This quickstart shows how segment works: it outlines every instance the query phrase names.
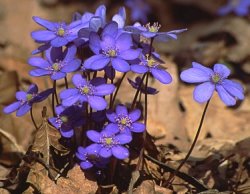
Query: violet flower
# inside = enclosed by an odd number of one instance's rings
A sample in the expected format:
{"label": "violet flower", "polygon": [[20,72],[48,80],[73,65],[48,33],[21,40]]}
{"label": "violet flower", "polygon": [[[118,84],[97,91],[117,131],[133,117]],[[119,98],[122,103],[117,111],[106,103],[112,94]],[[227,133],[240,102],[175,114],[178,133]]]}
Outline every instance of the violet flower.
{"label": "violet flower", "polygon": [[136,109],[130,112],[128,112],[127,107],[123,105],[118,105],[116,106],[116,110],[115,112],[107,111],[106,115],[109,121],[113,123],[108,124],[105,129],[106,130],[110,132],[112,131],[115,134],[121,132],[130,134],[130,132],[134,132],[139,133],[144,131],[145,129],[145,125],[139,122],[137,122],[139,119],[141,115],[141,111],[138,109]]}
{"label": "violet flower", "polygon": [[119,134],[115,135],[113,131],[105,130],[101,131],[103,132],[98,132],[94,130],[91,130],[87,131],[87,136],[90,140],[94,142],[95,143],[88,146],[88,150],[92,150],[91,151],[96,153],[102,157],[104,158],[108,158],[112,156],[112,155],[118,159],[124,159],[129,157],[129,153],[128,149],[121,145],[123,145],[128,143],[132,141],[132,136],[128,134]]}
{"label": "violet flower", "polygon": [[3,111],[5,112],[3,113],[9,114],[16,111],[16,116],[20,117],[21,116],[25,115],[28,111],[29,112],[33,104],[33,103],[37,103],[42,101],[48,97],[49,95],[53,93],[53,89],[48,89],[42,92],[38,93],[38,89],[37,85],[33,84],[31,85],[30,85],[27,91],[20,91],[16,92],[16,97],[17,101],[5,107]]}
{"label": "violet flower", "polygon": [[133,33],[131,34],[136,34],[141,35],[146,38],[154,38],[154,40],[163,41],[167,41],[170,39],[177,39],[177,35],[187,30],[188,29],[172,30],[174,31],[164,32],[158,32],[161,26],[158,22],[153,23],[153,25],[152,25],[149,23],[144,26],[137,22],[132,26],[126,26],[125,29],[127,31]]}
{"label": "violet flower", "polygon": [[62,100],[62,105],[65,106],[70,106],[76,103],[77,102],[83,103],[84,102],[88,102],[91,108],[95,109],[96,110],[103,110],[107,107],[107,103],[103,97],[103,96],[111,94],[114,91],[115,87],[113,84],[105,84],[105,79],[101,78],[95,78],[90,81],[88,81],[79,74],[77,74],[73,76],[72,81],[75,87],[75,88],[66,89],[60,93],[60,97]]}
{"label": "violet flower", "polygon": [[229,12],[233,12],[237,15],[240,16],[244,16],[248,15],[250,6],[250,1],[248,0],[228,0],[228,3],[224,6],[219,9],[218,12],[219,15],[225,15],[231,13]]}
{"label": "violet flower", "polygon": [[150,72],[153,76],[153,77],[159,81],[164,84],[168,84],[172,82],[172,78],[170,74],[166,71],[160,67],[160,63],[155,60],[153,56],[149,57],[149,56],[147,53],[146,56],[144,55],[141,56],[140,61],[138,64],[132,64],[131,67],[131,71],[135,72],[136,73],[142,74],[148,72]]}
{"label": "violet flower", "polygon": [[85,69],[101,70],[105,67],[110,63],[115,70],[122,72],[128,72],[130,69],[130,64],[126,61],[135,59],[139,56],[140,52],[139,50],[131,49],[133,44],[132,39],[130,35],[125,33],[118,34],[118,25],[116,22],[112,22],[107,24],[104,29],[100,38],[98,34],[93,32],[90,35],[89,44],[90,48],[95,54],[95,55],[86,60],[83,65]]}
{"label": "violet flower", "polygon": [[236,104],[236,99],[244,100],[244,92],[243,87],[238,82],[232,81],[226,78],[230,75],[230,70],[226,66],[222,64],[214,64],[213,70],[209,68],[205,67],[198,63],[194,62],[192,64],[193,67],[189,69],[183,71],[180,76],[182,81],[189,83],[201,83],[195,88],[194,93],[194,100],[200,103],[204,103],[210,99],[215,91],[217,91],[220,98],[227,106],[232,106]]}
{"label": "violet flower", "polygon": [[69,47],[64,51],[63,52],[61,47],[57,48],[53,47],[46,51],[46,60],[40,57],[31,57],[28,61],[29,64],[34,67],[38,67],[35,69],[31,70],[29,74],[32,76],[39,76],[50,75],[50,76],[52,80],[57,80],[66,77],[67,74],[76,70],[80,67],[81,63],[80,59],[77,59],[76,56],[77,48],[73,45]]}
{"label": "violet flower", "polygon": [[83,115],[83,109],[80,107],[76,106],[64,107],[60,105],[55,108],[56,116],[57,117],[53,117],[49,118],[49,122],[56,128],[58,129],[63,137],[69,138],[73,136],[75,127],[79,127],[83,125],[85,121],[84,122]]}
{"label": "violet flower", "polygon": [[59,23],[57,22],[52,22],[45,19],[39,18],[41,17],[34,16],[33,19],[36,23],[46,28],[45,30],[41,30],[33,31],[31,34],[32,38],[39,43],[49,43],[53,47],[61,47],[66,45],[70,42],[71,42],[77,38],[77,33],[80,29],[80,21],[75,21],[68,25],[64,22]]}

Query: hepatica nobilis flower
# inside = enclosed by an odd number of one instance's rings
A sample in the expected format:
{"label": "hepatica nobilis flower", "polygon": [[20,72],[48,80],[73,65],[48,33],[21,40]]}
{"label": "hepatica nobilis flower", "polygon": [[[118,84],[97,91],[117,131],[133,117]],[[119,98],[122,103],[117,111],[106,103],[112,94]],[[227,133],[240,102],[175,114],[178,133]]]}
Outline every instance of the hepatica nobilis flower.
{"label": "hepatica nobilis flower", "polygon": [[96,33],[92,32],[90,35],[89,42],[90,49],[95,53],[95,55],[86,60],[84,64],[84,68],[88,69],[97,70],[101,70],[105,67],[110,63],[114,69],[120,72],[128,72],[130,69],[130,64],[126,61],[135,59],[139,56],[140,52],[139,50],[131,49],[133,45],[132,39],[130,34],[124,33],[118,33],[118,25],[116,22],[112,22],[107,24],[102,32],[101,37]]}
{"label": "hepatica nobilis flower", "polygon": [[38,89],[37,85],[33,84],[31,85],[30,85],[27,91],[20,91],[16,92],[16,97],[17,101],[5,107],[3,111],[7,114],[17,111],[16,114],[16,116],[20,116],[19,117],[24,115],[28,112],[29,112],[33,104],[33,103],[37,103],[42,101],[48,97],[52,92],[53,94],[53,89],[48,89],[42,92],[38,93]]}
{"label": "hepatica nobilis flower", "polygon": [[108,164],[109,160],[109,158],[105,158],[101,157],[98,153],[95,152],[95,149],[91,149],[91,147],[87,147],[85,148],[81,146],[77,149],[76,156],[80,161],[80,167],[85,170],[86,169],[92,168],[94,166],[98,168],[103,168]]}
{"label": "hepatica nobilis flower", "polygon": [[60,97],[62,100],[62,105],[65,106],[70,106],[76,103],[77,102],[83,103],[84,102],[88,102],[91,108],[95,109],[96,110],[103,110],[107,107],[107,103],[103,97],[104,96],[111,94],[115,90],[115,86],[112,84],[106,84],[104,78],[95,78],[90,81],[88,81],[79,74],[75,74],[72,78],[72,81],[75,87],[75,88],[66,89],[60,93]]}
{"label": "hepatica nobilis flower", "polygon": [[33,31],[31,34],[32,38],[36,41],[40,43],[49,43],[53,47],[60,47],[64,46],[70,42],[71,42],[77,38],[77,33],[80,29],[80,21],[75,21],[68,25],[64,22],[52,22],[45,19],[39,18],[41,17],[34,16],[33,19],[36,23],[46,28],[45,30],[41,30]]}
{"label": "hepatica nobilis flower", "polygon": [[227,106],[232,106],[236,104],[236,99],[244,100],[244,91],[242,85],[234,81],[227,79],[230,74],[230,70],[226,66],[222,64],[214,64],[213,70],[209,68],[205,67],[198,63],[194,62],[192,64],[193,67],[189,69],[183,71],[180,76],[182,81],[189,83],[202,83],[195,87],[194,94],[194,98],[197,102],[202,103],[208,101],[212,96],[214,91],[217,91],[220,98]]}
{"label": "hepatica nobilis flower", "polygon": [[76,56],[77,49],[74,45],[69,47],[63,51],[61,47],[56,48],[52,47],[45,52],[46,58],[46,60],[40,57],[31,57],[28,61],[28,63],[32,66],[37,68],[32,70],[28,73],[32,76],[41,76],[50,75],[51,79],[53,80],[57,80],[66,77],[67,74],[76,70],[80,67],[81,63],[80,59],[77,59]]}
{"label": "hepatica nobilis flower", "polygon": [[151,57],[147,54],[145,55],[141,55],[141,57],[139,63],[140,64],[132,64],[131,67],[131,71],[132,71],[136,73],[142,74],[143,73],[150,72],[153,76],[153,77],[159,81],[164,84],[168,84],[172,82],[172,78],[170,74],[166,71],[164,69],[160,68],[160,62],[158,62],[152,55]]}
{"label": "hepatica nobilis flower", "polygon": [[92,144],[86,149],[91,150],[99,155],[104,158],[108,158],[112,156],[112,155],[117,158],[120,159],[124,159],[129,157],[129,152],[127,148],[122,145],[129,143],[132,139],[132,136],[128,134],[122,133],[124,134],[119,134],[115,135],[112,131],[106,130],[104,129],[103,131],[99,132],[92,130],[87,131],[87,136],[90,140],[94,142],[94,144]]}
{"label": "hepatica nobilis flower", "polygon": [[63,137],[69,138],[73,136],[74,132],[74,128],[77,127],[81,126],[84,124],[83,113],[83,108],[80,107],[75,105],[68,107],[64,107],[60,105],[55,108],[56,116],[57,117],[53,117],[49,118],[50,123],[56,128],[58,129]]}
{"label": "hepatica nobilis flower", "polygon": [[128,112],[128,111],[127,107],[123,105],[118,105],[116,106],[116,110],[115,112],[109,111],[107,111],[106,115],[108,119],[111,123],[106,126],[105,130],[111,131],[116,134],[120,132],[130,134],[130,132],[134,132],[139,133],[144,131],[145,130],[145,126],[143,123],[137,122],[139,119],[141,115],[141,111],[138,109],[132,110],[134,111]]}
{"label": "hepatica nobilis flower", "polygon": [[235,12],[236,15],[240,16],[244,16],[248,15],[249,12],[250,2],[249,0],[228,0],[228,3],[224,6],[219,9],[218,12],[219,15],[225,15],[231,12]]}
{"label": "hepatica nobilis flower", "polygon": [[139,34],[146,38],[153,38],[156,40],[163,41],[167,41],[170,39],[177,39],[177,34],[181,33],[187,30],[188,29],[172,30],[174,31],[164,32],[159,32],[159,30],[161,26],[158,22],[153,23],[153,25],[152,25],[149,23],[144,26],[137,22],[133,26],[129,26],[125,27],[125,30],[130,32],[134,34]]}

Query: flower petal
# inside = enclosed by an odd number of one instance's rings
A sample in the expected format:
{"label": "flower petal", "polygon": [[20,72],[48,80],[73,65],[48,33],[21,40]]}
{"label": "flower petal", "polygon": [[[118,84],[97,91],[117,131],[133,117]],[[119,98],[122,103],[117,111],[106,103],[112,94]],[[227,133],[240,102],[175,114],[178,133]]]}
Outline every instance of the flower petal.
{"label": "flower petal", "polygon": [[17,110],[16,115],[17,116],[19,117],[24,115],[28,112],[30,112],[28,111],[32,108],[31,107],[30,105],[26,103],[27,104],[23,104],[22,106],[19,106],[21,107]]}
{"label": "flower petal", "polygon": [[57,38],[56,37],[55,33],[47,30],[37,30],[39,31],[35,31],[31,33],[32,38],[37,41],[41,42],[45,42],[55,39],[53,38]]}
{"label": "flower petal", "polygon": [[77,47],[74,45],[70,46],[69,46],[66,51],[66,54],[63,61],[69,62],[70,61],[76,57]]}
{"label": "flower petal", "polygon": [[20,101],[27,101],[27,93],[23,91],[19,91],[17,92],[16,93],[16,99]]}
{"label": "flower petal", "polygon": [[112,112],[114,111],[109,110],[107,111],[106,112],[106,116],[110,122],[115,123],[116,122],[115,118],[117,117],[116,113]]}
{"label": "flower petal", "polygon": [[215,64],[213,70],[214,68],[214,72],[219,74],[222,78],[227,78],[230,74],[230,69],[226,66],[222,64]]}
{"label": "flower petal", "polygon": [[128,49],[128,50],[123,51],[119,53],[119,57],[120,57],[125,60],[133,60],[139,57],[140,52],[141,51],[137,49],[137,50],[132,49]]}
{"label": "flower petal", "polygon": [[15,102],[7,106],[3,109],[3,111],[5,114],[9,114],[16,111],[21,105],[21,102],[19,101],[17,102]]}
{"label": "flower petal", "polygon": [[125,60],[118,58],[113,58],[111,61],[112,65],[114,69],[120,72],[128,72],[130,70],[130,66]]}
{"label": "flower petal", "polygon": [[88,169],[93,167],[93,164],[91,162],[87,161],[84,161],[80,163],[80,167],[84,170]]}
{"label": "flower petal", "polygon": [[81,74],[76,74],[72,77],[72,81],[75,87],[78,87],[83,86],[87,84],[87,82],[85,78],[83,78]]}
{"label": "flower petal", "polygon": [[49,62],[40,57],[32,57],[30,58],[29,58],[28,62],[31,66],[36,67],[42,68],[44,69],[49,67],[51,65],[48,63]]}
{"label": "flower petal", "polygon": [[236,99],[227,92],[222,85],[216,85],[216,89],[221,100],[228,106],[234,106],[236,103]]}
{"label": "flower petal", "polygon": [[112,156],[112,154],[111,149],[105,148],[106,147],[102,148],[101,147],[100,153],[99,151],[100,156],[104,158],[108,158]]}
{"label": "flower petal", "polygon": [[58,80],[63,78],[66,77],[66,73],[62,72],[55,72],[51,75],[51,79],[54,80]]}
{"label": "flower petal", "polygon": [[56,30],[56,26],[54,22],[49,21],[45,19],[43,19],[37,16],[33,16],[32,19],[38,24],[48,29],[49,30],[53,31]]}
{"label": "flower petal", "polygon": [[143,65],[131,65],[131,71],[136,72],[134,73],[139,73],[140,74],[145,73],[149,70],[148,67],[147,67]]}
{"label": "flower petal", "polygon": [[134,110],[129,113],[129,117],[133,123],[134,122],[136,121],[140,118],[141,114],[141,111],[138,109],[136,109]]}
{"label": "flower petal", "polygon": [[93,109],[98,111],[99,110],[103,110],[107,107],[107,103],[105,99],[103,97],[95,96],[89,96],[88,101],[88,102]]}
{"label": "flower petal", "polygon": [[203,83],[197,86],[196,87],[193,93],[194,97],[194,100],[200,103],[203,103],[209,100],[212,96],[215,89],[215,85],[210,82],[207,82]]}
{"label": "flower petal", "polygon": [[110,49],[114,49],[115,47],[115,39],[111,36],[107,35],[102,37],[102,41],[100,43],[101,49],[105,51],[108,51]]}
{"label": "flower petal", "polygon": [[94,95],[101,96],[109,95],[110,94],[114,92],[115,88],[116,87],[112,84],[103,84],[95,87]]}
{"label": "flower petal", "polygon": [[107,57],[103,55],[100,56],[103,56],[99,58],[99,59],[92,62],[91,65],[90,69],[95,70],[100,70],[104,68],[110,61],[110,58]]}
{"label": "flower petal", "polygon": [[67,107],[72,105],[78,101],[80,99],[81,95],[73,95],[67,98],[62,100],[62,105]]}
{"label": "flower petal", "polygon": [[75,71],[80,67],[81,63],[82,62],[78,59],[75,59],[71,61],[64,66],[62,67],[61,71],[67,73],[69,73]]}
{"label": "flower petal", "polygon": [[207,73],[207,71],[202,70],[199,68],[192,68],[182,71],[181,75],[180,76],[181,80],[188,83],[197,83],[209,81],[211,76],[210,77]]}
{"label": "flower petal", "polygon": [[130,34],[126,33],[122,33],[117,39],[115,44],[117,49],[121,52],[130,49],[133,44],[132,42],[132,38]]}
{"label": "flower petal", "polygon": [[207,75],[209,75],[210,76],[214,74],[213,70],[207,67],[203,66],[203,65],[196,62],[192,62],[193,69],[194,68],[196,68],[201,70],[207,73]]}
{"label": "flower petal", "polygon": [[120,131],[117,124],[113,123],[111,123],[107,125],[103,131],[103,133],[109,136],[113,135],[119,132]]}
{"label": "flower petal", "polygon": [[117,145],[113,147],[112,150],[112,154],[117,158],[122,160],[127,158],[129,157],[129,153],[128,149],[122,146],[118,145]]}
{"label": "flower petal", "polygon": [[111,36],[112,37],[116,37],[116,36],[118,32],[118,24],[115,22],[111,22],[109,23],[105,26],[103,31],[102,33],[102,37],[106,36],[107,35]]}
{"label": "flower petal", "polygon": [[128,111],[126,106],[122,105],[117,105],[116,108],[116,114],[119,115],[128,115]]}
{"label": "flower petal", "polygon": [[30,71],[29,74],[30,75],[36,77],[47,75],[49,75],[53,72],[49,70],[39,69],[34,69]]}
{"label": "flower petal", "polygon": [[101,47],[100,44],[101,43],[100,38],[97,33],[93,32],[92,32],[89,37],[89,46],[92,51],[96,54],[100,54]]}
{"label": "flower petal", "polygon": [[102,147],[100,144],[95,143],[93,144],[92,144],[88,146],[85,148],[87,152],[87,153],[92,155],[93,154],[99,154],[99,152]]}
{"label": "flower petal", "polygon": [[158,80],[159,81],[164,84],[168,84],[172,82],[172,78],[170,74],[166,71],[161,69],[153,68],[151,68],[151,72],[154,78]]}
{"label": "flower petal", "polygon": [[222,85],[226,91],[230,93],[231,95],[236,97],[241,100],[245,99],[244,98],[244,90],[240,83],[237,83],[237,82],[226,79],[225,79],[222,84]]}
{"label": "flower petal", "polygon": [[74,88],[71,88],[64,90],[60,93],[60,97],[61,99],[65,99],[71,96],[78,94],[78,90]]}
{"label": "flower petal", "polygon": [[74,134],[74,130],[73,129],[67,130],[69,129],[66,130],[60,129],[60,132],[63,137],[67,138],[71,138]]}
{"label": "flower petal", "polygon": [[129,129],[133,132],[139,133],[144,131],[145,129],[145,125],[143,123],[135,122],[134,124],[133,122],[131,129]]}
{"label": "flower petal", "polygon": [[101,138],[101,137],[100,133],[94,130],[88,130],[86,133],[87,137],[92,141],[96,143],[100,143],[99,142]]}
{"label": "flower petal", "polygon": [[56,47],[60,47],[65,46],[68,42],[68,40],[66,38],[62,37],[57,37],[50,42],[51,46]]}
{"label": "flower petal", "polygon": [[124,133],[123,134],[119,134],[114,137],[118,140],[119,144],[123,145],[124,144],[130,143],[132,140],[132,136],[128,134]]}

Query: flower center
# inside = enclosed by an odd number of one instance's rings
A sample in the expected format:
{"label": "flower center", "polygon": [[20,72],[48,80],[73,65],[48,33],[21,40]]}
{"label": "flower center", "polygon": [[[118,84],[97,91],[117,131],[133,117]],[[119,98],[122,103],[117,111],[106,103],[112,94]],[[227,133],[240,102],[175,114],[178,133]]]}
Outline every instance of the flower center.
{"label": "flower center", "polygon": [[151,57],[149,57],[149,54],[146,54],[145,57],[146,58],[142,60],[141,64],[147,66],[151,68],[154,68],[158,66],[159,64]]}
{"label": "flower center", "polygon": [[52,65],[52,69],[55,71],[59,71],[60,69],[60,64],[59,63],[55,63]]}
{"label": "flower center", "polygon": [[118,50],[114,48],[110,48],[108,49],[102,53],[109,57],[116,57],[118,53]]}
{"label": "flower center", "polygon": [[124,130],[125,127],[131,128],[132,124],[132,123],[131,119],[127,116],[121,115],[119,115],[117,119],[116,117],[116,121],[118,124],[118,126],[120,130]]}
{"label": "flower center", "polygon": [[109,137],[110,138],[105,138],[105,142],[107,145],[111,145],[113,143],[113,139]]}
{"label": "flower center", "polygon": [[213,80],[211,81],[215,84],[222,82],[221,81],[221,76],[218,74],[214,74],[211,79]]}
{"label": "flower center", "polygon": [[68,121],[68,117],[66,116],[61,116],[60,118],[63,123],[69,122]]}
{"label": "flower center", "polygon": [[150,25],[150,23],[146,24],[145,27],[145,29],[146,27],[148,31],[154,33],[158,32],[161,26],[158,22],[154,22],[156,23],[153,23],[153,25]]}
{"label": "flower center", "polygon": [[30,101],[33,97],[33,95],[31,94],[27,94],[26,97],[27,101]]}
{"label": "flower center", "polygon": [[64,28],[60,27],[59,29],[58,27],[57,34],[58,36],[62,36],[61,37],[65,35],[65,31]]}
{"label": "flower center", "polygon": [[81,94],[86,95],[92,95],[93,93],[94,88],[93,87],[90,83],[89,85],[85,85],[79,88]]}

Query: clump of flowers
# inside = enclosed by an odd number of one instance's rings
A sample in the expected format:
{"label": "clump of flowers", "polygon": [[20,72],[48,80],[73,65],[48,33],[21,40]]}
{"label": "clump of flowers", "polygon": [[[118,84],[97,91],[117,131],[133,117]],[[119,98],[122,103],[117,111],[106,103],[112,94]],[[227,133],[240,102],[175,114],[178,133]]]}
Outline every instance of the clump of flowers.
{"label": "clump of flowers", "polygon": [[[169,32],[159,32],[161,25],[157,23],[142,25],[138,23],[132,26],[125,26],[126,13],[124,8],[120,8],[117,14],[112,17],[112,21],[106,21],[106,8],[103,4],[97,8],[95,13],[86,13],[82,15],[77,14],[73,21],[68,24],[61,22],[54,22],[38,17],[33,17],[34,21],[45,29],[35,31],[30,34],[36,42],[43,44],[31,53],[36,54],[45,51],[45,57],[33,56],[29,58],[28,63],[35,68],[30,71],[30,75],[35,77],[46,76],[54,83],[52,88],[39,93],[36,85],[32,84],[27,91],[18,91],[16,95],[17,101],[8,106],[3,111],[8,114],[17,111],[16,116],[22,116],[30,111],[33,123],[32,105],[46,99],[51,93],[52,99],[51,107],[53,113],[47,121],[60,132],[63,139],[74,144],[71,148],[80,164],[82,170],[91,169],[109,168],[119,160],[129,159],[132,148],[131,143],[136,135],[142,137],[141,153],[136,154],[139,158],[137,166],[141,166],[147,131],[147,95],[155,95],[160,91],[149,86],[149,79],[155,79],[165,85],[171,84],[173,78],[163,65],[160,55],[154,51],[153,44],[154,40],[163,41],[176,40],[179,34],[187,29],[174,30]],[[210,100],[215,90],[227,106],[235,105],[237,99],[244,100],[243,87],[238,83],[228,79],[230,71],[227,67],[221,64],[216,64],[213,70],[194,62],[192,68],[185,70],[181,73],[181,79],[188,83],[199,83],[194,92],[194,99],[201,103]],[[117,94],[128,72],[139,74],[135,80],[127,78],[135,91],[134,99],[128,99],[127,105],[117,103]],[[65,82],[65,87],[58,92],[57,81]],[[142,94],[145,96],[144,110],[140,105]],[[117,81],[116,72],[123,73],[122,78]],[[143,36],[147,41],[140,41],[137,36]],[[93,54],[84,53],[83,49],[89,50]],[[67,82],[70,76],[71,82]]]}

